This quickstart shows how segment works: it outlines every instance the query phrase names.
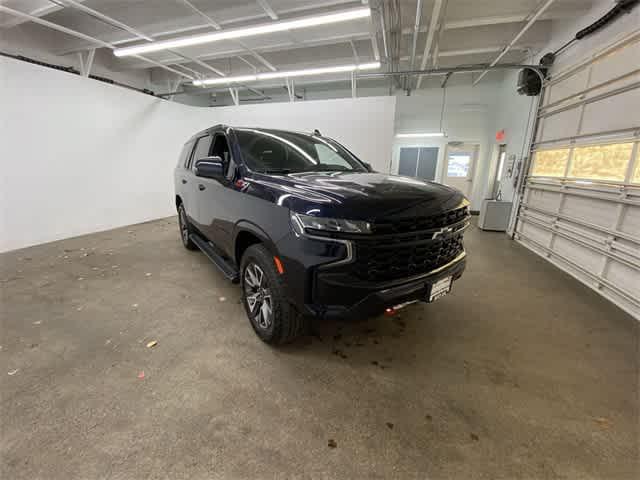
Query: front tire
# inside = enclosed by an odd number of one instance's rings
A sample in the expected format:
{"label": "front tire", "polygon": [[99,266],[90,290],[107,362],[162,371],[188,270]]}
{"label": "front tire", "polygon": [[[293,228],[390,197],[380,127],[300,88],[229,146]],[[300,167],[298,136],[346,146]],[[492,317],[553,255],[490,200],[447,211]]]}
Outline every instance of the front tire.
{"label": "front tire", "polygon": [[306,320],[288,301],[284,291],[284,286],[282,278],[275,268],[273,257],[263,245],[257,244],[249,247],[243,255],[241,263],[241,281],[243,292],[243,302],[247,315],[254,330],[261,340],[267,343],[276,345],[290,342],[306,332]]}
{"label": "front tire", "polygon": [[184,247],[189,250],[197,250],[198,247],[194,244],[190,237],[192,230],[187,218],[186,211],[183,204],[181,203],[178,208],[178,216],[180,232],[181,239]]}

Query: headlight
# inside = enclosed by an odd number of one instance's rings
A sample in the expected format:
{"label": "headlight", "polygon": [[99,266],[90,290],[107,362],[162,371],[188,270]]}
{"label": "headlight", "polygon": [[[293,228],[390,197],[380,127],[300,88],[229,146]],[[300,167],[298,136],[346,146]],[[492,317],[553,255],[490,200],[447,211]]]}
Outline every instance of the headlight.
{"label": "headlight", "polygon": [[291,212],[291,220],[293,227],[297,233],[304,234],[306,229],[330,232],[363,233],[371,233],[371,226],[367,221],[341,219],[322,217],[317,217]]}

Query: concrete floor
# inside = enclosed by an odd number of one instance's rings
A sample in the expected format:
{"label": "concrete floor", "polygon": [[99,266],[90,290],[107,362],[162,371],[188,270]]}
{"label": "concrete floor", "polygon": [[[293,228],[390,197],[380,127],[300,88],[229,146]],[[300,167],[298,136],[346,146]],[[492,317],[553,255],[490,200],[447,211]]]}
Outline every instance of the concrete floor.
{"label": "concrete floor", "polygon": [[240,288],[226,282],[202,254],[184,250],[179,242],[176,221],[172,218],[34,247],[0,256],[1,308],[0,443],[1,479],[285,478],[518,479],[638,479],[640,474],[638,460],[639,324],[599,296],[501,234],[470,231],[466,245],[470,255],[468,270],[450,295],[432,305],[414,305],[393,319],[383,317],[352,324],[330,322],[316,325],[318,334],[281,349],[270,348],[256,338],[239,303]]}

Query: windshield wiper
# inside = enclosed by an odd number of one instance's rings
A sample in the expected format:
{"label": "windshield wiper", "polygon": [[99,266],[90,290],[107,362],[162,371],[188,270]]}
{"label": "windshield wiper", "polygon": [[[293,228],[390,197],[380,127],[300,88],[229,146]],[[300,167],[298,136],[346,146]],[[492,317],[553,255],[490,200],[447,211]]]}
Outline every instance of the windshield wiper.
{"label": "windshield wiper", "polygon": [[262,171],[261,173],[268,174],[288,174],[292,172],[292,170],[283,168],[284,169],[267,169]]}

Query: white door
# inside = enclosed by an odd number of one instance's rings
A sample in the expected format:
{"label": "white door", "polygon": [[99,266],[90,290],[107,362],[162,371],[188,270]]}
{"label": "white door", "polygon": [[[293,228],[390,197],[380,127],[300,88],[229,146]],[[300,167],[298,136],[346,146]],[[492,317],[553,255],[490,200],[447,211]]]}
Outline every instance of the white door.
{"label": "white door", "polygon": [[637,66],[640,55],[640,36],[636,33],[600,51],[591,52],[584,62],[563,66],[561,54],[551,71],[551,79],[547,84],[538,118],[528,175],[522,180],[525,189],[519,199],[515,236],[520,242],[595,290],[640,320],[640,116],[640,71]]}
{"label": "white door", "polygon": [[467,144],[457,146],[448,145],[446,151],[442,183],[457,189],[461,191],[467,198],[471,194],[472,186],[473,173],[478,147],[477,145]]}

